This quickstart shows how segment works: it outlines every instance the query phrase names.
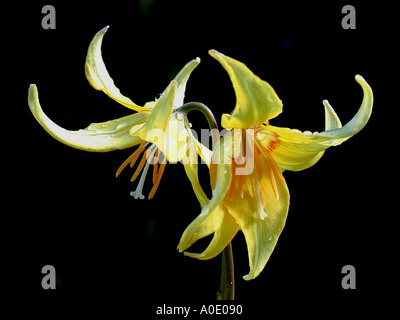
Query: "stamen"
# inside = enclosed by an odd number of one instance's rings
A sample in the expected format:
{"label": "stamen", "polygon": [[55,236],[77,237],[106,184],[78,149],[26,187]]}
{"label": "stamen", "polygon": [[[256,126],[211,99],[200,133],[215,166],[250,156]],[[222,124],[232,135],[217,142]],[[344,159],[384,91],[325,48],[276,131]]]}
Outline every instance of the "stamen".
{"label": "stamen", "polygon": [[[137,150],[130,155],[122,164],[118,169],[116,173],[116,177],[120,176],[119,175],[127,165],[133,161],[137,161],[136,160],[144,149],[147,144],[146,142],[142,142],[139,146]],[[132,163],[131,166],[132,168]]]}
{"label": "stamen", "polygon": [[148,144],[149,143],[142,143],[139,147],[135,152],[133,155],[133,156],[131,160],[130,167],[132,168],[136,162],[140,155],[145,149]]}
{"label": "stamen", "polygon": [[[142,163],[146,162],[140,179],[137,187],[135,191],[130,193],[130,195],[135,197],[135,199],[140,198],[140,199],[144,199],[144,195],[142,194],[145,178],[147,174],[149,167],[151,161],[145,161],[149,158],[153,158],[154,156],[155,151],[157,147],[154,145],[152,145],[143,156],[141,163]],[[149,150],[151,151],[149,155]],[[145,159],[144,161],[142,160]],[[141,165],[140,163],[139,166]],[[136,176],[136,171],[135,174]]]}
{"label": "stamen", "polygon": [[159,151],[159,149],[157,148],[155,153],[153,167],[153,175],[152,180],[154,185],[156,179],[158,167]]}
{"label": "stamen", "polygon": [[232,176],[231,185],[229,193],[229,198],[231,198],[234,192],[235,188],[235,181],[236,173],[235,175],[236,169],[234,164],[234,160],[232,163]]}
{"label": "stamen", "polygon": [[255,204],[254,202],[255,208],[255,218],[263,220],[268,217],[268,215],[264,210],[264,206],[262,198],[262,193],[260,189],[260,185],[262,184],[255,184],[255,187],[253,188],[253,192],[255,192]]}
{"label": "stamen", "polygon": [[243,157],[246,158],[247,158],[247,130],[242,130],[241,148],[241,155],[245,156]]}
{"label": "stamen", "polygon": [[[149,200],[153,197],[156,191],[157,190],[167,162],[165,157],[161,151],[153,144],[143,153],[149,143],[144,141],[139,146],[122,164],[117,170],[116,174],[117,178],[121,172],[125,169],[128,164],[133,167],[140,156],[143,152],[142,158],[135,171],[130,181],[135,181],[140,173],[142,173],[140,180],[135,191],[130,193],[130,194],[136,198],[144,199],[144,195],[142,193],[144,183],[150,164],[154,165],[152,178],[153,182],[153,186],[149,195]],[[162,161],[160,160],[162,156]]]}
{"label": "stamen", "polygon": [[240,175],[239,178],[239,193],[242,199],[243,197],[244,199],[244,194],[243,189],[244,179],[245,175]]}
{"label": "stamen", "polygon": [[280,169],[278,167],[273,159],[274,158],[271,158],[269,154],[268,157],[270,157],[270,161],[271,166],[276,178],[282,183],[282,185],[286,186],[287,185],[285,180]]}
{"label": "stamen", "polygon": [[154,184],[149,194],[148,199],[152,199],[155,194],[157,190],[166,165],[166,162],[163,162],[160,166],[156,176],[155,180],[153,180],[153,184]]}
{"label": "stamen", "polygon": [[262,170],[260,162],[260,154],[257,153],[257,156],[254,157],[254,161],[257,172],[258,182],[261,182],[262,180]]}
{"label": "stamen", "polygon": [[266,154],[265,156],[264,154],[265,163],[267,167],[269,176],[270,176],[271,185],[274,191],[277,200],[279,200],[279,192],[277,183],[277,179],[284,186],[286,186],[286,182],[280,170],[277,166],[272,157],[268,154]]}
{"label": "stamen", "polygon": [[258,165],[262,166],[257,160],[262,159],[265,164],[267,168],[270,182],[275,196],[278,201],[279,199],[279,191],[277,182],[276,178],[282,185],[286,186],[285,178],[284,180],[281,172],[274,161],[269,152],[276,146],[274,144],[272,148],[264,146],[262,142],[257,139],[255,139],[256,148],[262,151],[259,158],[255,161],[256,163],[257,172],[259,173]]}
{"label": "stamen", "polygon": [[261,200],[261,202],[264,209],[266,206],[266,199],[264,191],[264,187],[263,187],[262,183],[259,183],[259,192]]}
{"label": "stamen", "polygon": [[145,163],[150,156],[150,155],[154,154],[154,148],[152,151],[152,149],[153,146],[148,149],[147,150],[143,155],[141,160],[134,174],[131,179],[131,182],[135,181],[139,174],[142,170]]}
{"label": "stamen", "polygon": [[279,200],[279,193],[274,173],[270,165],[267,165],[268,169],[268,171],[270,178],[271,186],[274,192],[274,193],[276,200]]}
{"label": "stamen", "polygon": [[275,173],[275,175],[281,183],[285,186],[287,185],[285,180],[280,169],[275,165],[273,168],[273,169]]}

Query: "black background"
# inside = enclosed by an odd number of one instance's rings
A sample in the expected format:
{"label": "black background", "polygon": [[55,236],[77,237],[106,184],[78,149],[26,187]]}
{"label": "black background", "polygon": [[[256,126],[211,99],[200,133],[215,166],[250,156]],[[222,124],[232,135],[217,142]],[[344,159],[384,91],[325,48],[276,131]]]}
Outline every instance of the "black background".
{"label": "black background", "polygon": [[[152,200],[136,200],[128,195],[137,185],[129,182],[132,171],[126,170],[116,180],[114,172],[133,150],[116,151],[109,153],[89,153],[69,148],[50,137],[33,118],[26,101],[29,84],[34,83],[38,86],[41,104],[46,114],[61,127],[77,130],[93,122],[101,122],[127,115],[131,112],[91,87],[85,77],[83,68],[88,45],[94,34],[105,26],[110,25],[102,46],[104,60],[110,74],[122,93],[140,105],[155,99],[184,64],[199,56],[201,61],[188,82],[185,101],[200,101],[209,106],[219,122],[221,114],[231,112],[235,104],[235,97],[227,72],[206,52],[213,48],[245,63],[253,72],[272,85],[284,104],[284,112],[270,123],[274,125],[320,132],[324,127],[323,99],[328,99],[344,124],[353,117],[361,103],[363,93],[353,77],[360,73],[371,86],[375,95],[375,104],[371,119],[365,129],[342,145],[328,150],[316,166],[301,172],[284,172],[292,198],[287,223],[270,261],[257,279],[247,282],[241,279],[249,270],[244,236],[239,232],[233,242],[236,277],[236,303],[244,304],[245,312],[263,313],[296,311],[305,314],[314,314],[320,305],[327,314],[344,311],[356,314],[364,310],[385,309],[375,298],[387,294],[393,282],[394,234],[390,230],[397,212],[393,208],[395,175],[390,171],[395,162],[394,136],[390,132],[396,101],[389,99],[390,76],[394,73],[395,40],[390,8],[383,4],[335,2],[305,3],[254,1],[231,2],[155,1],[120,2],[33,2],[19,6],[5,7],[4,13],[7,23],[3,30],[5,82],[3,110],[7,110],[4,132],[6,144],[4,174],[7,186],[6,203],[12,202],[4,216],[13,218],[12,228],[5,222],[6,271],[10,286],[4,288],[19,305],[37,304],[45,315],[48,307],[57,305],[60,314],[79,305],[90,306],[95,310],[116,303],[129,314],[142,313],[146,318],[154,315],[156,306],[168,303],[175,305],[213,303],[219,285],[220,259],[201,261],[185,257],[176,250],[182,231],[201,211],[181,165],[168,165],[156,195]],[[342,266],[352,264],[357,270],[357,290],[344,290],[341,286]],[[57,290],[43,290],[41,268],[49,264],[57,269]],[[56,30],[45,30],[41,27],[42,7],[51,3],[56,9]],[[352,3],[356,9],[356,30],[343,30],[341,7]],[[206,128],[206,122],[197,114],[189,114],[194,129]],[[207,169],[201,167],[201,180],[210,197]],[[199,252],[208,244],[209,238],[193,246],[192,251]],[[146,195],[151,189],[151,180],[145,186]]]}

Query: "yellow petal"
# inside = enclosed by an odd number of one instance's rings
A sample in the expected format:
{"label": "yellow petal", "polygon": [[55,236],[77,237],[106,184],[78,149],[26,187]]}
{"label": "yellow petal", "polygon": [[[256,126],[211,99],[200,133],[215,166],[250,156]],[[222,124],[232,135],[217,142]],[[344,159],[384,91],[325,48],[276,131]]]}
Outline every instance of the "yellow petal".
{"label": "yellow petal", "polygon": [[271,126],[267,126],[267,130],[273,131],[279,135],[279,143],[275,149],[271,151],[271,154],[280,168],[285,170],[298,171],[306,169],[312,166],[323,156],[324,152],[329,146],[320,143],[312,139],[311,134],[309,135],[286,128],[282,128]]}
{"label": "yellow petal", "polygon": [[373,101],[373,95],[370,87],[361,76],[357,75],[355,79],[362,87],[364,94],[363,100],[360,108],[352,120],[342,127],[339,119],[327,101],[324,101],[326,120],[325,131],[320,133],[303,132],[286,128],[282,128],[271,126],[266,126],[266,129],[273,132],[278,135],[279,142],[271,153],[280,168],[287,170],[299,171],[310,167],[316,163],[321,157],[324,151],[331,146],[335,146],[340,144],[362,130],[368,121],[372,111]]}
{"label": "yellow petal", "polygon": [[201,253],[195,253],[185,252],[185,255],[194,258],[201,260],[206,260],[211,259],[215,257],[223,251],[226,246],[230,243],[240,228],[233,218],[222,205],[220,208],[220,213],[223,217],[219,230],[218,228],[214,233],[213,238],[207,248]]}
{"label": "yellow petal", "polygon": [[143,127],[140,131],[140,135],[144,138],[141,139],[156,143],[157,139],[147,139],[146,136],[147,135],[151,136],[151,130],[159,130],[164,133],[168,125],[169,120],[173,111],[173,105],[175,98],[176,91],[177,85],[176,81],[171,81],[164,93],[154,106],[149,117]]}
{"label": "yellow petal", "polygon": [[104,35],[108,29],[108,26],[101,30],[95,35],[90,44],[88,50],[85,65],[85,73],[87,78],[89,82],[96,90],[100,90],[107,94],[111,98],[123,105],[133,110],[138,111],[144,111],[149,109],[141,107],[137,105],[128,98],[120,93],[120,90],[114,85],[114,81],[110,76],[103,61],[101,52],[101,48],[102,42]]}
{"label": "yellow petal", "polygon": [[202,208],[207,205],[209,201],[202,188],[199,181],[198,176],[198,168],[197,164],[187,162],[185,163],[184,164],[184,168],[188,178],[191,183],[194,192],[200,204],[201,208]]}
{"label": "yellow petal", "polygon": [[[258,276],[265,266],[276,245],[278,239],[285,225],[289,206],[289,193],[285,182],[282,176],[278,176],[280,173],[279,169],[273,159],[269,157],[268,162],[262,161],[262,177],[261,182],[255,169],[251,175],[243,176],[242,190],[237,186],[240,182],[236,182],[235,190],[229,201],[224,203],[244,234],[247,245],[250,269],[249,275],[243,276],[245,280],[253,279]],[[237,175],[236,180],[241,179]]]}
{"label": "yellow petal", "polygon": [[181,70],[176,76],[174,79],[177,83],[177,87],[174,105],[174,108],[178,108],[182,106],[184,102],[185,91],[186,89],[186,84],[192,71],[195,69],[200,62],[200,58],[196,58],[185,65]]}
{"label": "yellow petal", "polygon": [[143,140],[153,143],[163,152],[169,162],[179,162],[182,158],[182,152],[184,155],[186,151],[185,147],[187,142],[187,134],[184,125],[183,113],[179,116],[177,113],[173,113],[173,108],[177,86],[177,82],[173,80],[167,88],[162,97],[158,100],[145,124],[143,126],[137,133]]}
{"label": "yellow petal", "polygon": [[370,117],[372,112],[373,102],[373,93],[371,88],[365,80],[361,75],[356,75],[355,79],[360,85],[363,91],[363,100],[361,105],[358,111],[354,117],[344,126],[340,128],[333,130],[329,130],[325,131],[320,134],[322,136],[330,136],[332,141],[326,142],[330,145],[337,145],[343,142],[348,139],[362,130],[367,123]]}
{"label": "yellow petal", "polygon": [[330,130],[332,130],[343,127],[340,120],[336,113],[327,100],[324,100],[323,103],[325,110],[325,131]]}
{"label": "yellow petal", "polygon": [[38,93],[36,85],[32,84],[29,89],[28,98],[28,104],[35,118],[46,131],[57,140],[69,146],[79,149],[88,151],[103,152],[131,147],[138,144],[142,141],[139,137],[130,135],[129,132],[132,126],[144,121],[149,114],[148,112],[137,113],[118,119],[102,123],[93,123],[83,130],[76,131],[72,131],[62,128],[49,119],[42,109],[39,102]]}
{"label": "yellow petal", "polygon": [[[308,132],[307,134],[302,133],[297,130],[292,130],[284,128],[278,128],[271,126],[266,126],[267,130],[269,129],[275,133],[280,132],[280,138],[275,138],[276,147],[272,148],[272,154],[279,167],[285,170],[298,171],[306,169],[314,165],[323,155],[328,146],[323,144],[317,143],[311,139],[316,138]],[[332,130],[342,127],[340,120],[334,110],[325,99],[323,102],[325,109],[325,130]],[[268,148],[269,140],[267,135],[260,141]],[[263,137],[263,133],[261,132],[259,137]]]}
{"label": "yellow petal", "polygon": [[189,139],[187,145],[185,146],[186,150],[186,155],[182,160],[184,167],[186,173],[190,181],[195,194],[200,204],[201,208],[202,208],[208,204],[209,200],[203,190],[200,184],[198,176],[198,149],[197,143],[199,143],[191,134],[189,130]]}
{"label": "yellow petal", "polygon": [[203,190],[200,184],[198,176],[198,162],[199,160],[198,155],[200,155],[201,159],[206,163],[208,167],[210,166],[211,156],[212,152],[195,138],[190,128],[184,128],[181,130],[185,130],[187,142],[184,146],[180,147],[186,151],[181,153],[182,158],[182,162],[184,166],[185,171],[191,183],[192,187],[199,202],[201,207],[202,208],[208,204],[209,200]]}
{"label": "yellow petal", "polygon": [[[224,220],[224,215],[223,200],[229,189],[232,177],[230,165],[226,164],[221,164],[221,170],[218,171],[219,173],[217,180],[216,187],[213,192],[213,196],[209,203],[203,208],[200,214],[186,229],[182,235],[177,249],[181,252],[190,247],[193,243],[202,238],[211,234],[221,228],[221,225]],[[214,252],[215,255],[220,252]]]}
{"label": "yellow petal", "polygon": [[212,154],[212,151],[204,145],[193,136],[193,134],[192,130],[188,129],[187,128],[187,133],[191,142],[195,144],[195,148],[197,152],[201,158],[208,167],[210,167]]}
{"label": "yellow petal", "polygon": [[261,79],[248,69],[246,65],[236,60],[226,56],[214,50],[210,50],[209,54],[219,62],[229,74],[236,96],[236,105],[232,114],[222,114],[221,126],[228,129],[242,129],[260,125],[270,119],[274,118],[282,112],[282,103],[272,87],[266,82]]}
{"label": "yellow petal", "polygon": [[[197,66],[200,62],[200,58],[196,58],[186,64],[175,77],[173,80],[177,82],[177,86],[174,104],[174,109],[181,107],[183,105],[186,87],[186,85],[191,73]],[[149,109],[153,109],[157,102],[158,101],[150,101],[145,104],[144,107]],[[168,88],[166,88],[160,96],[164,96]]]}
{"label": "yellow petal", "polygon": [[184,119],[184,115],[179,113],[173,112],[170,117],[166,128],[164,132],[164,138],[163,145],[159,147],[165,150],[165,154],[169,162],[178,162],[185,159],[187,154],[189,137],[185,126]]}

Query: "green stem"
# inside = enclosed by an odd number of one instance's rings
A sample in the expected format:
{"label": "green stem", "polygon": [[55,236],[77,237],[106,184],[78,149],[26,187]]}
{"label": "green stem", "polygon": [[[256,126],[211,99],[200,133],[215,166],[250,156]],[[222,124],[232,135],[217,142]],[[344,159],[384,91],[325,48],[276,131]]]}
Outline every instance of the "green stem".
{"label": "green stem", "polygon": [[195,102],[190,102],[181,106],[178,110],[179,111],[188,114],[190,111],[195,110],[202,112],[203,114],[206,118],[211,132],[212,138],[212,149],[213,149],[219,140],[219,135],[218,126],[214,116],[210,109],[205,105],[203,103]]}
{"label": "green stem", "polygon": [[[222,253],[222,258],[221,277],[220,286],[219,290],[217,294],[217,300],[234,300],[235,291],[234,274],[234,266],[233,259],[232,246],[230,242],[225,248]],[[211,132],[212,138],[212,149],[214,149],[219,140],[219,135],[218,126],[214,116],[210,109],[205,105],[201,103],[197,102],[189,102],[180,107],[178,111],[188,114],[190,111],[195,110],[202,112],[207,119],[209,127]]]}
{"label": "green stem", "polygon": [[235,293],[234,270],[233,260],[232,245],[230,242],[225,248],[222,253],[222,266],[221,277],[220,288],[217,294],[217,300],[234,300]]}

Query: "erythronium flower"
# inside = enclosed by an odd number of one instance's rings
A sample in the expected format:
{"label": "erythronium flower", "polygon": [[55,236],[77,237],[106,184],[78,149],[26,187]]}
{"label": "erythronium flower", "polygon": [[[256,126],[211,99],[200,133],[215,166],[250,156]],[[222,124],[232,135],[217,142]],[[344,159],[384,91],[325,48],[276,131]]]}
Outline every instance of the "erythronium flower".
{"label": "erythronium flower", "polygon": [[116,174],[118,176],[125,167],[129,164],[133,166],[143,152],[142,158],[131,180],[134,181],[142,171],[141,178],[135,191],[130,193],[136,198],[144,198],[142,191],[145,178],[150,164],[154,164],[153,175],[153,187],[149,194],[149,198],[153,197],[158,186],[165,167],[166,161],[174,162],[183,161],[185,169],[200,202],[204,206],[207,198],[200,187],[197,177],[197,163],[194,158],[199,154],[208,164],[211,156],[210,151],[197,141],[191,133],[186,116],[177,109],[183,105],[185,89],[187,81],[191,73],[200,62],[198,58],[187,63],[165,90],[157,101],[151,101],[142,106],[137,105],[128,98],[120,93],[109,74],[102,59],[101,50],[102,40],[109,26],[107,26],[95,35],[89,46],[85,66],[85,73],[89,82],[96,90],[100,90],[116,101],[135,112],[131,115],[101,123],[93,123],[83,130],[72,131],[62,128],[49,119],[43,111],[39,103],[37,87],[33,83],[29,89],[28,102],[31,110],[36,119],[49,134],[64,144],[82,150],[98,152],[104,152],[128,148],[139,145],[138,149],[121,165]]}
{"label": "erythronium flower", "polygon": [[220,253],[231,241],[238,230],[242,230],[247,244],[250,269],[249,275],[243,276],[245,280],[255,279],[264,268],[284,227],[289,207],[289,192],[282,172],[286,170],[299,171],[310,167],[318,161],[328,147],[338,145],[360,131],[367,123],[372,110],[373,99],[372,90],[362,77],[358,75],[355,78],[362,88],[364,95],[361,107],[352,120],[342,127],[338,117],[327,101],[323,101],[325,108],[325,131],[320,133],[301,132],[287,128],[276,127],[269,124],[269,120],[282,113],[282,103],[271,86],[255,75],[242,63],[211,49],[209,53],[222,65],[229,75],[235,91],[237,102],[233,113],[222,115],[222,126],[230,131],[222,138],[213,153],[210,170],[213,197],[198,216],[185,230],[177,247],[181,253],[202,237],[214,234],[213,238],[204,252],[198,254],[185,252],[185,255],[200,259],[211,259]]}

